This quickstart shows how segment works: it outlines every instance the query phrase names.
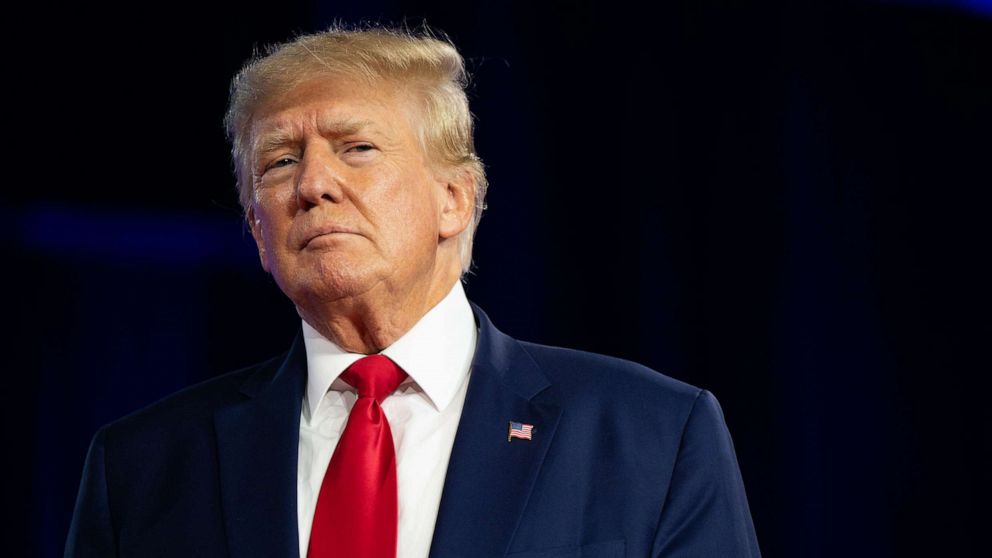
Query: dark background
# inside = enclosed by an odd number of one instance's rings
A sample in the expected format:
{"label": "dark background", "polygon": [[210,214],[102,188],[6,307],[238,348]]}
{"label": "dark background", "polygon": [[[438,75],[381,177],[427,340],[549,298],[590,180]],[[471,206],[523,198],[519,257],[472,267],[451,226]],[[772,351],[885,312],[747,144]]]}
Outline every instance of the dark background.
{"label": "dark background", "polygon": [[628,2],[395,2],[247,4],[243,2],[39,9],[4,26],[32,37],[6,50],[7,134],[3,216],[5,285],[14,312],[5,321],[12,348],[2,393],[5,484],[4,555],[52,556],[61,552],[88,442],[98,427],[182,387],[284,351],[299,325],[293,309],[260,268],[239,214],[221,122],[230,78],[255,47],[322,28],[334,20],[427,23],[448,33],[469,61],[478,145],[492,184],[467,290],[501,329],[517,337],[626,357],[712,391],[719,397],[734,437],[762,550],[766,557],[988,556],[990,514],[989,329],[985,304],[992,177],[992,7],[989,2],[813,2],[679,1],[644,9]]}

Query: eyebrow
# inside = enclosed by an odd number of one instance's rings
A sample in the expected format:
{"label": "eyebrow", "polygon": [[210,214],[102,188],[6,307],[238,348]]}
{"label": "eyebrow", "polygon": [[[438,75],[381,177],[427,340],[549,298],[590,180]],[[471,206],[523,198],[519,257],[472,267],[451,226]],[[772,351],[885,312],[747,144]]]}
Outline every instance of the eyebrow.
{"label": "eyebrow", "polygon": [[[278,125],[262,134],[255,143],[255,153],[262,154],[277,150],[288,145],[292,145],[298,141],[298,137],[292,126]],[[367,129],[378,130],[373,121],[342,118],[322,120],[319,124],[322,135],[333,136],[353,135]]]}

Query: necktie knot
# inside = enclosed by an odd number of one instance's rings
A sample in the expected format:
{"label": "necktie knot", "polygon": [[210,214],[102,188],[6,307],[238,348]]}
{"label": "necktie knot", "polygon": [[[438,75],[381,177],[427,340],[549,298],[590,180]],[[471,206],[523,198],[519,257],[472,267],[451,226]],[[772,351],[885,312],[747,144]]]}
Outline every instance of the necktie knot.
{"label": "necktie knot", "polygon": [[395,390],[403,380],[407,377],[407,373],[389,358],[380,354],[365,356],[353,364],[341,374],[341,379],[356,388],[359,394],[359,398],[372,398],[380,403]]}

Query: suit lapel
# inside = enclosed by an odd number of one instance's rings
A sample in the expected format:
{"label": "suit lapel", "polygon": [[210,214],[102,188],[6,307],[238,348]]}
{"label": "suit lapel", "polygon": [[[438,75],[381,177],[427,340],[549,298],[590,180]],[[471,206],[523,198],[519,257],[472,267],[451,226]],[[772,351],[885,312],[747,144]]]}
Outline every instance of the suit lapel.
{"label": "suit lapel", "polygon": [[[503,556],[508,549],[557,427],[560,409],[545,397],[550,384],[537,365],[516,341],[495,329],[483,311],[472,304],[481,331],[465,401],[447,471],[430,556],[435,557],[456,557]],[[516,421],[534,425],[533,440],[508,440],[508,421]]]}
{"label": "suit lapel", "polygon": [[284,361],[270,380],[261,371],[242,385],[242,392],[250,398],[241,403],[218,410],[215,414],[215,427],[217,433],[222,507],[230,555],[234,557],[251,556],[298,556],[299,550],[297,521],[297,469],[300,415],[306,379],[306,358],[302,336],[298,335]]}

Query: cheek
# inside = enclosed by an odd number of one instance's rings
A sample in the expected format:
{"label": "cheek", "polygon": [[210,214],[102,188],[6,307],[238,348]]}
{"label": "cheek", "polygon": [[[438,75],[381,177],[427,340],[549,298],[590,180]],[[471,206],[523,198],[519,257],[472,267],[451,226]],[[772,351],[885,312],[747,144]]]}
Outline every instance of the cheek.
{"label": "cheek", "polygon": [[394,218],[398,224],[399,232],[408,242],[415,240],[419,242],[433,242],[438,235],[438,219],[436,206],[432,203],[432,199],[423,195],[418,196],[411,196],[407,199],[405,204],[397,204]]}
{"label": "cheek", "polygon": [[295,193],[289,188],[272,188],[258,193],[257,205],[263,207],[266,213],[272,216],[281,216],[294,209],[296,205]]}
{"label": "cheek", "polygon": [[267,245],[271,245],[287,229],[292,218],[293,202],[289,195],[282,192],[270,192],[258,197],[255,207],[256,218],[260,220]]}
{"label": "cheek", "polygon": [[380,227],[390,231],[393,242],[397,242],[403,245],[409,245],[414,238],[419,239],[436,234],[438,226],[438,206],[435,193],[430,190],[423,177],[417,174],[409,174],[405,176],[397,176],[388,187],[375,189],[375,196],[366,197],[364,205],[375,215],[370,215],[370,219],[378,222]]}

